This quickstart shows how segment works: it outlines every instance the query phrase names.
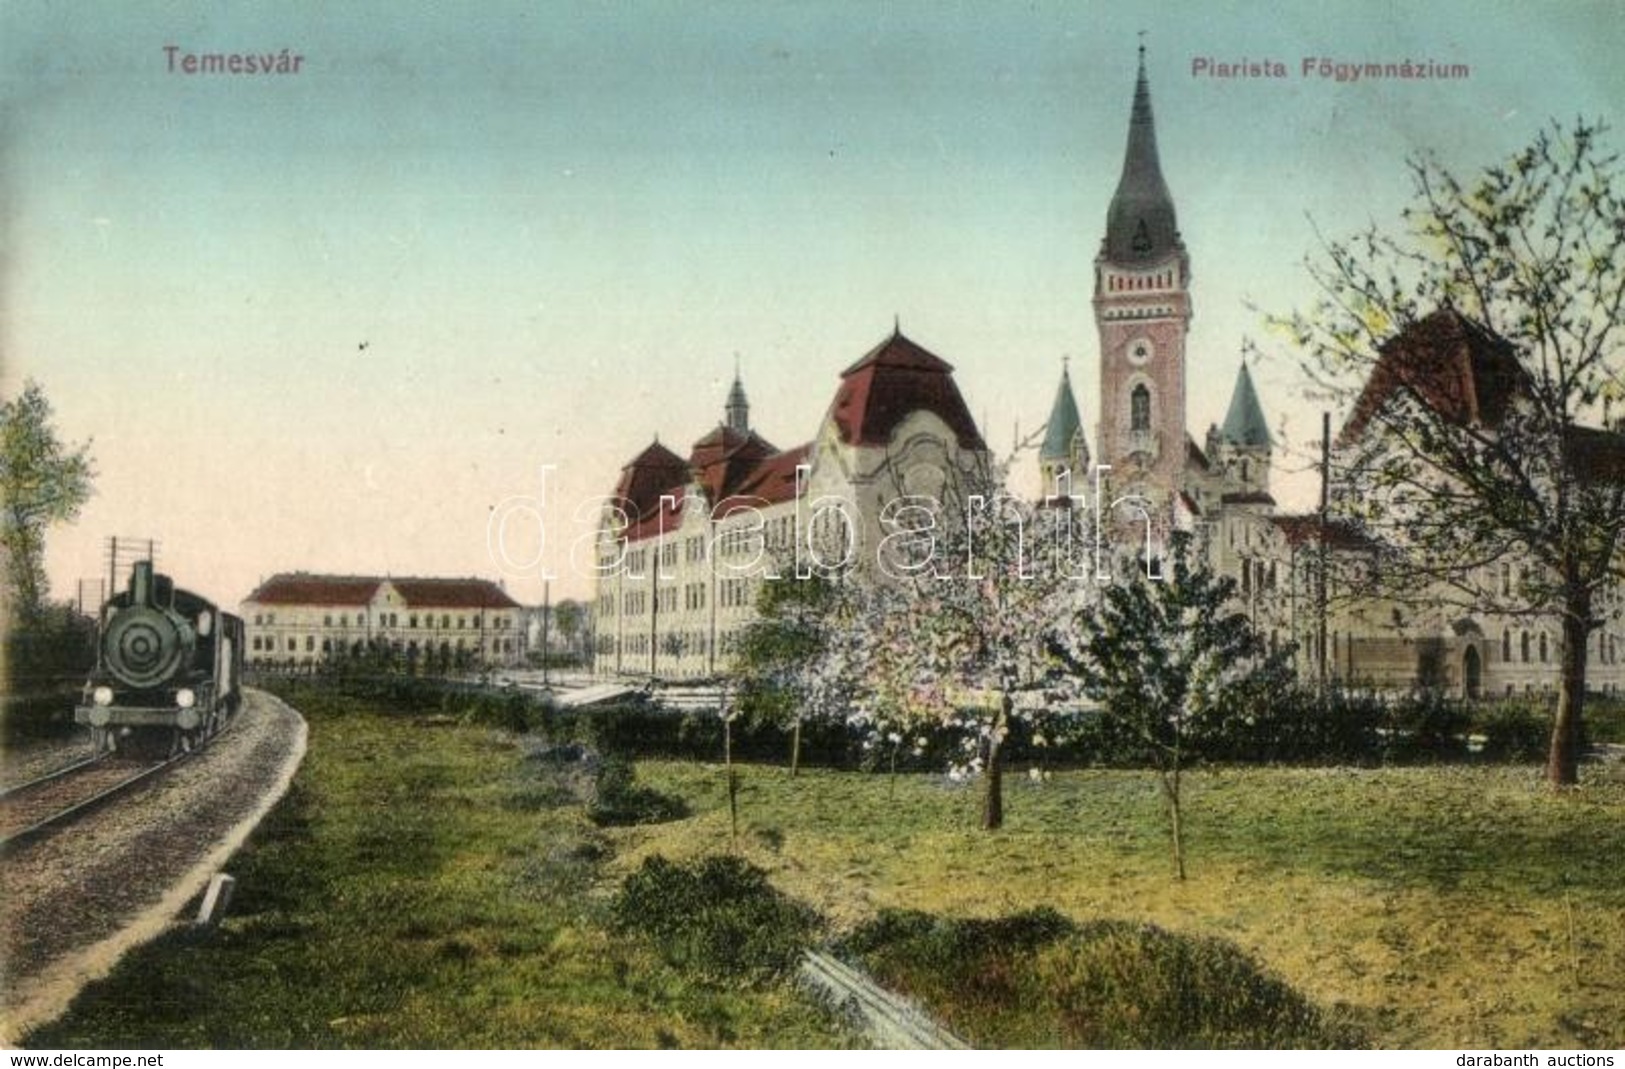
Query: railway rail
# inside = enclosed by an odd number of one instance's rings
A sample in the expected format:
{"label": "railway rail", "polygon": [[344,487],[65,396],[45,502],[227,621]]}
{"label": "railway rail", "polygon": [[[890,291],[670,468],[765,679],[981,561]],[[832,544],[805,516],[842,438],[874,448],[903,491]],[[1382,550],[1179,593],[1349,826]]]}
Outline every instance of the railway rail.
{"label": "railway rail", "polygon": [[42,837],[76,819],[107,804],[187,757],[184,753],[179,756],[148,760],[102,755],[70,765],[0,793],[0,852],[7,852],[25,843]]}

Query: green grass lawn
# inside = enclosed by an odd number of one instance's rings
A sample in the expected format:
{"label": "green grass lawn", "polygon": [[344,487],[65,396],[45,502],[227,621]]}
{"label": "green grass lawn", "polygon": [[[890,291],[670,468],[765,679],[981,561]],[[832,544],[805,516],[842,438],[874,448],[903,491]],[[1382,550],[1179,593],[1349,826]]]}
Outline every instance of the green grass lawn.
{"label": "green grass lawn", "polygon": [[514,740],[486,728],[400,717],[307,693],[298,702],[310,722],[310,748],[293,790],[230,866],[239,883],[229,917],[213,934],[176,933],[129,955],[108,979],[87,988],[66,1016],[27,1038],[34,1047],[200,1047],[822,1046],[852,1042],[827,1016],[785,986],[704,985],[665,966],[650,950],[608,934],[602,865],[611,847],[549,767],[523,758]]}
{"label": "green grass lawn", "polygon": [[[1186,789],[1190,880],[1173,880],[1162,809],[1152,775],[1118,771],[1061,772],[1039,783],[1012,771],[1004,831],[978,831],[979,792],[933,774],[887,775],[745,766],[739,839],[732,842],[722,770],[713,764],[643,761],[635,767],[639,786],[680,799],[687,816],[666,824],[607,828],[593,824],[559,767],[525,758],[513,737],[448,717],[407,716],[307,689],[294,698],[311,723],[310,752],[291,793],[230,866],[239,887],[224,927],[212,933],[177,932],[130,955],[109,978],[88,988],[65,1017],[28,1037],[34,1047],[364,1046],[815,1046],[853,1043],[852,1035],[783,984],[707,983],[669,966],[643,941],[612,933],[608,905],[621,880],[656,852],[679,862],[733,850],[767,870],[775,887],[818,910],[836,937],[895,907],[946,917],[996,917],[1048,905],[1093,933],[1102,921],[1150,922],[1174,934],[1227,940],[1372,1044],[1399,1047],[1619,1046],[1625,1037],[1625,783],[1596,781],[1562,798],[1546,793],[1533,766],[1462,766],[1365,770],[1260,768],[1193,773]],[[1083,977],[1086,965],[1077,940],[1036,954],[1032,968]]]}
{"label": "green grass lawn", "polygon": [[[1254,768],[1197,773],[1187,781],[1188,881],[1173,881],[1162,806],[1151,774],[1114,771],[1064,772],[1038,784],[1017,776],[1008,788],[1006,829],[990,835],[976,830],[979,794],[934,775],[888,777],[811,770],[792,780],[783,769],[757,766],[743,770],[740,851],[769,870],[778,887],[818,907],[841,929],[854,927],[888,906],[983,918],[1047,904],[1080,922],[1107,919],[1149,921],[1174,932],[1230,939],[1298,990],[1356,1022],[1379,1047],[1616,1046],[1625,1043],[1625,784],[1594,782],[1563,798],[1548,794],[1533,766],[1448,766],[1367,770]],[[680,859],[726,848],[729,832],[721,769],[688,763],[642,762],[639,782],[685,799],[695,816],[677,823],[616,831],[613,871],[627,871],[650,852]]]}

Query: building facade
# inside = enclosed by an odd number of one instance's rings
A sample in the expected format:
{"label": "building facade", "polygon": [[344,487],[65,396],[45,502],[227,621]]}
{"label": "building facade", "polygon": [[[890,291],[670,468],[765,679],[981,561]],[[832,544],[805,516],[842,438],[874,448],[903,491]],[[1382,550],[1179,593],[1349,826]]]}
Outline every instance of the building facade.
{"label": "building facade", "polygon": [[263,668],[302,668],[384,654],[400,664],[437,670],[464,670],[521,664],[525,651],[524,609],[496,583],[479,579],[343,576],[298,572],[277,574],[264,582],[241,603],[249,664]]}
{"label": "building facade", "polygon": [[[1189,531],[1215,571],[1234,578],[1246,612],[1271,645],[1292,647],[1300,673],[1352,686],[1403,690],[1425,685],[1469,697],[1545,692],[1557,688],[1560,632],[1555,621],[1516,611],[1460,612],[1445,598],[1407,598],[1404,604],[1356,594],[1359,571],[1374,566],[1382,549],[1352,521],[1279,511],[1271,486],[1275,443],[1249,366],[1240,360],[1225,418],[1198,442],[1186,428],[1193,268],[1159,156],[1149,82],[1142,48],[1132,98],[1123,165],[1094,267],[1093,305],[1100,355],[1096,438],[1092,452],[1069,371],[1063,370],[1037,458],[1044,500],[1096,493],[1096,467],[1109,469],[1102,508],[1113,537],[1143,531],[1152,554],[1173,530]],[[743,385],[736,376],[720,424],[694,444],[686,459],[656,441],[625,466],[602,526],[595,618],[597,666],[601,672],[700,678],[726,670],[740,631],[752,618],[761,583],[813,556],[815,564],[866,562],[906,497],[949,499],[986,475],[991,459],[944,362],[897,331],[842,373],[834,398],[813,439],[781,451],[752,431]],[[1408,362],[1449,367],[1450,388],[1492,405],[1507,381],[1506,355],[1454,312],[1418,323],[1416,335],[1393,341],[1371,389],[1406,379]],[[1620,596],[1609,592],[1589,671],[1593,687],[1613,692],[1622,686]],[[1362,432],[1362,407],[1356,406],[1341,440]],[[1505,562],[1499,583],[1514,590],[1519,565]],[[1611,444],[1625,472],[1625,438]]]}

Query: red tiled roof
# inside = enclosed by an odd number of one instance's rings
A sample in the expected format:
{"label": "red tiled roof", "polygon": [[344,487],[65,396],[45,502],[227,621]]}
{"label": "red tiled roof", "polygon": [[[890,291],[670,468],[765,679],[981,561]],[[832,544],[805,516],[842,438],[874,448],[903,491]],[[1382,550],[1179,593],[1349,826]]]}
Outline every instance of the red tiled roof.
{"label": "red tiled roof", "polygon": [[661,496],[686,484],[689,478],[689,467],[683,459],[656,441],[623,468],[615,493],[626,513],[634,521],[656,506]]}
{"label": "red tiled roof", "polygon": [[1512,345],[1452,308],[1442,308],[1413,323],[1380,346],[1378,360],[1339,438],[1346,443],[1356,440],[1393,394],[1405,389],[1445,419],[1461,425],[1476,423],[1494,427],[1503,418],[1512,399],[1528,380]]}
{"label": "red tiled roof", "polygon": [[796,496],[796,467],[808,461],[813,444],[809,442],[770,457],[754,468],[748,478],[740,484],[737,493],[719,501],[713,511],[714,518],[723,518],[736,508],[747,506],[761,507],[793,500]]}
{"label": "red tiled roof", "polygon": [[681,486],[662,494],[653,506],[640,515],[634,517],[622,536],[627,541],[636,541],[655,536],[663,532],[674,532],[682,525],[682,514],[687,496],[687,486]]}
{"label": "red tiled roof", "polygon": [[518,608],[518,604],[493,582],[479,579],[398,578],[325,575],[302,573],[279,573],[263,583],[244,601],[268,605],[363,606],[372,601],[383,583],[388,582],[399,592],[408,607],[485,608],[499,609]]}
{"label": "red tiled roof", "polygon": [[748,478],[757,463],[777,453],[777,449],[753,431],[742,433],[722,424],[695,443],[688,462],[696,480],[702,485],[712,500],[717,500],[733,492],[742,481]]}
{"label": "red tiled roof", "polygon": [[494,582],[479,579],[391,578],[389,581],[409,608],[512,609],[521,606]]}
{"label": "red tiled roof", "polygon": [[985,450],[986,446],[953,380],[951,366],[901,334],[896,332],[842,373],[842,380],[831,410],[843,442],[855,445],[884,445],[898,424],[914,411],[926,410],[940,417],[954,433],[962,449]]}
{"label": "red tiled roof", "polygon": [[267,605],[365,605],[371,602],[381,581],[378,577],[322,575],[300,572],[296,573],[279,573],[266,580],[244,600]]}

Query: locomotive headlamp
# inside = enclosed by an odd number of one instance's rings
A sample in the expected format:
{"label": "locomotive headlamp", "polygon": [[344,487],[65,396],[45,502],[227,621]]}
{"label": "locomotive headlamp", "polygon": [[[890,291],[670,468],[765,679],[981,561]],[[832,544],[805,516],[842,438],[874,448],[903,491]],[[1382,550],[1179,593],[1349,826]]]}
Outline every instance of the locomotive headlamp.
{"label": "locomotive headlamp", "polygon": [[196,699],[195,692],[189,688],[182,688],[176,692],[175,699],[178,706],[184,709],[188,709],[194,706]]}
{"label": "locomotive headlamp", "polygon": [[95,705],[100,706],[108,706],[112,704],[114,696],[111,688],[106,686],[96,686],[92,693],[92,698]]}

